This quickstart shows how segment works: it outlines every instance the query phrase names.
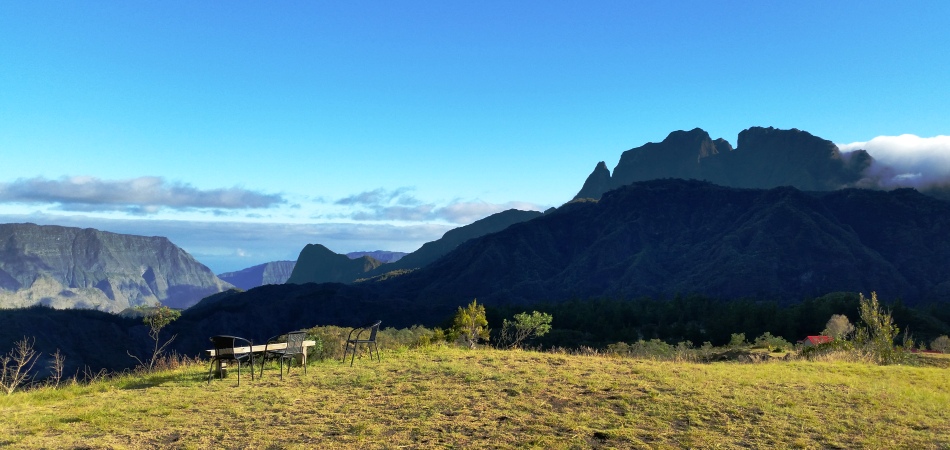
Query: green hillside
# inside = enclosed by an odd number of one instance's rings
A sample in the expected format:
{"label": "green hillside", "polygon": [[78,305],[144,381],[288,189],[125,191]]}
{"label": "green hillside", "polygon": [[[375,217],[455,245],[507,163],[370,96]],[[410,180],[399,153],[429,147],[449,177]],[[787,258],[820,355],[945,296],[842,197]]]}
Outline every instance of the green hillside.
{"label": "green hillside", "polygon": [[35,389],[0,398],[0,446],[15,448],[625,448],[946,448],[950,443],[950,372],[947,368],[869,365],[864,363],[781,361],[747,364],[731,362],[706,364],[644,360],[593,354],[580,355],[482,349],[473,351],[432,345],[421,349],[384,350],[381,363],[358,359],[353,368],[334,359],[310,364],[307,375],[297,368],[280,382],[276,368],[265,371],[264,379],[242,378],[239,388],[233,375],[206,385],[207,365],[195,364],[145,377],[126,376],[75,387]]}

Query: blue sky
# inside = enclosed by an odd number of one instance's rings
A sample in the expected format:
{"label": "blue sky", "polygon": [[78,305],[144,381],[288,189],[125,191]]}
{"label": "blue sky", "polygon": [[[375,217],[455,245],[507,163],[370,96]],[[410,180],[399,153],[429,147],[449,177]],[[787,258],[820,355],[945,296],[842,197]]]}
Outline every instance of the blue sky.
{"label": "blue sky", "polygon": [[543,209],[569,201],[599,160],[613,168],[623,150],[661,140],[671,131],[699,127],[734,144],[738,132],[752,126],[799,128],[842,145],[907,134],[927,139],[947,134],[950,117],[950,2],[767,2],[757,1],[485,2],[27,2],[0,0],[0,221],[91,227],[122,233],[167,236],[218,273],[279,259],[294,259],[306,243],[321,243],[338,252],[377,249],[411,251],[448,230],[506,208]]}

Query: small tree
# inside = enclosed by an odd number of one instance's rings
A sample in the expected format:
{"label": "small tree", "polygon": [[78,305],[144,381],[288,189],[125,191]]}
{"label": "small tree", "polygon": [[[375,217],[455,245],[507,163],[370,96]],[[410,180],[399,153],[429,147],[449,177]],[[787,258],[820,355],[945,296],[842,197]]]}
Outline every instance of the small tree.
{"label": "small tree", "polygon": [[826,324],[825,330],[821,332],[824,335],[829,336],[837,340],[845,339],[853,333],[855,328],[850,322],[847,316],[840,314],[833,314]]}
{"label": "small tree", "polygon": [[51,373],[49,383],[56,387],[58,387],[62,379],[65,366],[65,355],[58,349],[51,355],[52,359],[49,363],[48,367]]}
{"label": "small tree", "polygon": [[0,357],[0,387],[9,395],[31,378],[30,372],[40,355],[33,349],[35,339],[29,339],[24,336],[21,340],[16,342],[10,352]]}
{"label": "small tree", "polygon": [[857,345],[864,348],[875,359],[877,363],[883,365],[898,362],[903,356],[903,352],[894,346],[894,339],[899,335],[899,328],[893,324],[893,319],[891,313],[886,311],[880,306],[875,292],[871,292],[871,297],[867,298],[860,294],[859,299],[859,311],[861,319],[864,325],[856,331],[855,340]]}
{"label": "small tree", "polygon": [[484,305],[477,305],[477,298],[473,302],[466,307],[459,307],[458,311],[453,322],[453,328],[459,335],[469,346],[470,348],[474,348],[480,339],[487,341],[490,337]]}
{"label": "small tree", "polygon": [[793,345],[780,336],[773,336],[770,332],[766,332],[754,339],[753,347],[760,348],[764,348],[772,352],[777,352],[788,351]]}
{"label": "small tree", "polygon": [[746,337],[744,333],[733,333],[731,336],[730,341],[727,346],[731,348],[737,348],[746,347],[750,344],[746,341]]}
{"label": "small tree", "polygon": [[139,357],[128,353],[131,357],[137,360],[142,367],[146,368],[148,372],[152,371],[157,360],[164,351],[167,346],[177,337],[177,333],[163,343],[160,342],[160,333],[163,328],[181,316],[180,311],[175,310],[163,305],[158,307],[151,308],[141,307],[135,309],[143,313],[143,323],[149,327],[149,336],[154,342],[153,351],[152,355],[147,364],[142,361]]}
{"label": "small tree", "polygon": [[530,338],[543,336],[551,330],[551,324],[553,317],[549,314],[533,311],[530,315],[525,312],[514,315],[514,321],[504,320],[502,330],[499,337],[499,346],[505,348],[513,348],[518,346],[524,341]]}
{"label": "small tree", "polygon": [[950,338],[946,335],[942,335],[933,340],[930,345],[930,349],[936,351],[943,353],[950,353]]}

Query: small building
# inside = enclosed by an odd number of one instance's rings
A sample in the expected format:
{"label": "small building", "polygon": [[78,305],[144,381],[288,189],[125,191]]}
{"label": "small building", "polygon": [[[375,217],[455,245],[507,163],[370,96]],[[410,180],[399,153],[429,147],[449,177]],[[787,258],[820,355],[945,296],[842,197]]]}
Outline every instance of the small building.
{"label": "small building", "polygon": [[820,335],[814,336],[808,336],[803,340],[798,342],[807,347],[812,346],[816,346],[820,344],[829,343],[834,339],[830,336]]}

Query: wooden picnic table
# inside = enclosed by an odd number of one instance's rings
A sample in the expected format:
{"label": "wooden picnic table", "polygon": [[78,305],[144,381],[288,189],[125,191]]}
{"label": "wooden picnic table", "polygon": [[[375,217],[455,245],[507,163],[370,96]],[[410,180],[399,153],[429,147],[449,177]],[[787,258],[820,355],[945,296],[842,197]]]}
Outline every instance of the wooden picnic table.
{"label": "wooden picnic table", "polygon": [[[263,354],[265,350],[277,350],[286,349],[287,345],[286,343],[272,343],[266,344],[254,345],[250,347],[246,346],[240,347],[235,347],[235,354],[242,354],[251,352],[255,354]],[[301,363],[306,365],[307,359],[308,347],[312,347],[316,345],[316,340],[304,340],[302,346],[303,353]],[[217,360],[219,372],[226,369],[225,361]],[[205,351],[206,356],[209,358],[215,356],[215,349],[210,349]]]}

